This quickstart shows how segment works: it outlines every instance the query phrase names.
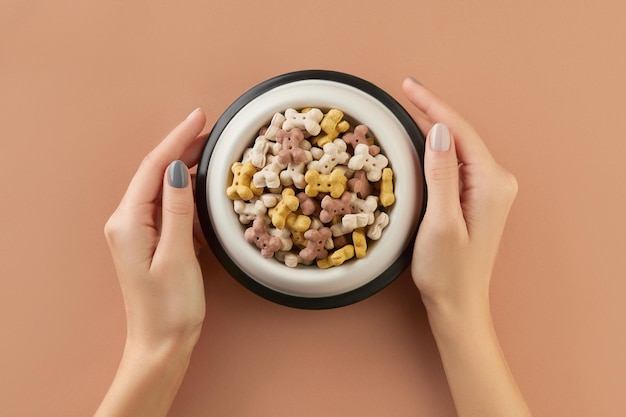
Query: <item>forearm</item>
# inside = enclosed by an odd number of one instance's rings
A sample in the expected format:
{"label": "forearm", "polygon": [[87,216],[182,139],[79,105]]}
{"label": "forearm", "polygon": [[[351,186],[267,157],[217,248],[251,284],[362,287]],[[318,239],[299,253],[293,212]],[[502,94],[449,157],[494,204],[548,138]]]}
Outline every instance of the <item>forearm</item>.
{"label": "forearm", "polygon": [[475,416],[486,417],[527,417],[531,414],[508,367],[497,338],[489,310],[488,301],[475,306],[459,309],[438,306],[428,308],[429,320],[438,348],[451,392],[459,417],[471,417]]}
{"label": "forearm", "polygon": [[193,345],[189,346],[174,344],[166,345],[156,349],[150,349],[143,346],[127,343],[115,379],[97,411],[93,417],[114,417],[131,416],[135,417],[148,416],[153,417],[166,416],[186,372],[189,362]]}

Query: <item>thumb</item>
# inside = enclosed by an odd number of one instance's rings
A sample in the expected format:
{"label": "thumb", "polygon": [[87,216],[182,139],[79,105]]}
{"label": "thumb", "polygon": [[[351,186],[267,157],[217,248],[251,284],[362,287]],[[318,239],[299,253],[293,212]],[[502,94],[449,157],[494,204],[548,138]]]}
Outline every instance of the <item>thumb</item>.
{"label": "thumb", "polygon": [[427,214],[435,215],[442,220],[447,220],[454,216],[462,215],[460,203],[459,188],[459,169],[454,140],[447,126],[442,123],[436,123],[431,129],[427,137],[427,144],[424,157],[424,171],[428,192]]}
{"label": "thumb", "polygon": [[195,207],[192,187],[188,170],[186,164],[179,160],[171,162],[166,171],[163,185],[162,204],[162,216],[161,235],[158,246],[168,254],[176,254],[193,253],[194,249],[193,244],[193,226]]}

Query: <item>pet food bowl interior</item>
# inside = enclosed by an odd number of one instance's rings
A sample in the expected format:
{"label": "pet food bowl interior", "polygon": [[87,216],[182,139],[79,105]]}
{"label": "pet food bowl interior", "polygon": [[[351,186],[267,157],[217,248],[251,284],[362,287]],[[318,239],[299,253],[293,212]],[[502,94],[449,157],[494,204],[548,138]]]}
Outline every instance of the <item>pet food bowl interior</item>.
{"label": "pet food bowl interior", "polygon": [[[233,103],[218,120],[210,134],[199,164],[197,174],[197,205],[200,222],[213,252],[228,272],[248,289],[269,300],[287,306],[309,309],[321,309],[339,307],[359,301],[382,289],[403,272],[410,262],[414,238],[425,208],[425,188],[422,170],[424,142],[423,136],[409,114],[387,93],[363,79],[339,72],[319,70],[308,70],[284,74],[268,80],[252,88]],[[372,242],[365,257],[326,269],[320,269],[316,265],[288,267],[275,259],[264,258],[256,246],[247,242],[244,237],[244,229],[225,190],[232,182],[231,164],[241,160],[245,149],[251,147],[261,127],[267,126],[275,112],[283,112],[288,108],[299,108],[341,109],[349,121],[367,125],[394,172],[394,190],[396,201],[389,211],[390,221],[379,240]]]}

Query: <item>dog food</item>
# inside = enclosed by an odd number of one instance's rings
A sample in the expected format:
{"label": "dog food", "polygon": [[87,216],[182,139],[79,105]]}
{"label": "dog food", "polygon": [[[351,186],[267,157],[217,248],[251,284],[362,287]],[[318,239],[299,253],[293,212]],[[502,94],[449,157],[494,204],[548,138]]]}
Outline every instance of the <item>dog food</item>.
{"label": "dog food", "polygon": [[232,182],[225,192],[233,202],[233,207],[245,229],[243,233],[247,241],[256,245],[265,258],[274,258],[290,267],[316,265],[321,269],[340,265],[348,261],[365,257],[370,243],[380,238],[389,221],[389,208],[395,201],[392,168],[366,125],[358,124],[352,129],[342,110],[330,109],[325,113],[318,108],[291,109],[276,113],[244,152],[241,160],[231,164]]}

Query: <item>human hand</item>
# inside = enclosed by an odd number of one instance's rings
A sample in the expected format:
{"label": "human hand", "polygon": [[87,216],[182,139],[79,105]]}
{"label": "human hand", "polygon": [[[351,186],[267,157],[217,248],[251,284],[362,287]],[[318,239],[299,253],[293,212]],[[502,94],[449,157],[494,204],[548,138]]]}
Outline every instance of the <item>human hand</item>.
{"label": "human hand", "polygon": [[206,115],[199,109],[193,112],[181,123],[154,149],[144,158],[119,205],[105,225],[105,234],[114,261],[123,295],[127,319],[127,345],[153,350],[183,346],[192,348],[197,341],[205,314],[205,301],[201,270],[194,251],[193,230],[195,207],[191,180],[187,167],[196,165],[207,135],[198,136],[206,124]]}
{"label": "human hand", "polygon": [[426,211],[417,235],[411,268],[412,276],[427,309],[440,308],[464,311],[478,306],[482,308],[488,306],[488,293],[492,270],[502,234],[509,211],[517,192],[517,182],[513,175],[497,164],[478,134],[461,115],[449,106],[441,99],[418,83],[409,78],[404,81],[403,90],[410,101],[424,114],[416,119],[422,131],[428,131],[424,160],[425,177],[428,189],[428,201]]}

